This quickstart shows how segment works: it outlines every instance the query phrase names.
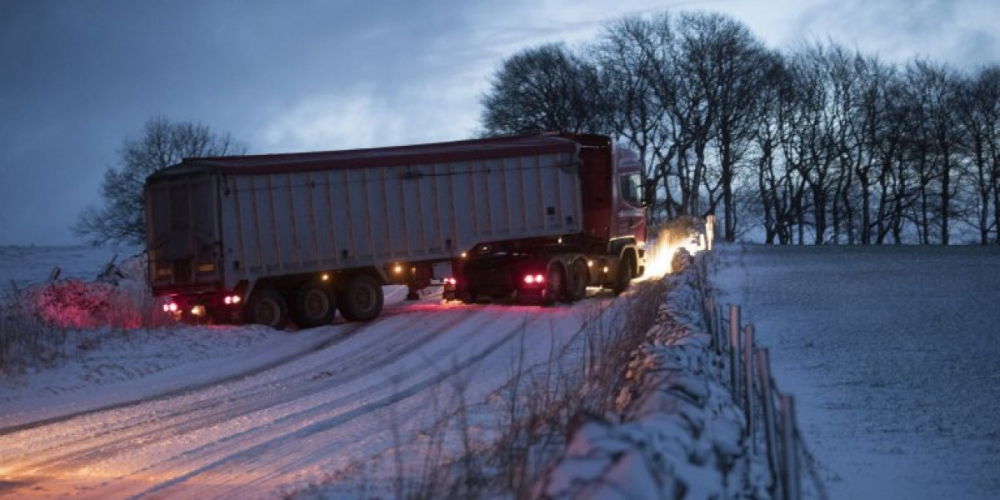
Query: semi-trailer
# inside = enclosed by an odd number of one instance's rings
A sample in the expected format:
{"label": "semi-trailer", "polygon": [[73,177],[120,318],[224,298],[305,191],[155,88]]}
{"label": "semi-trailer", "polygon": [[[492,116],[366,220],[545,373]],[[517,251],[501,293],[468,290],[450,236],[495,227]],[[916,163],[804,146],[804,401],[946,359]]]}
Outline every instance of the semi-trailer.
{"label": "semi-trailer", "polygon": [[603,135],[549,133],[381,148],[284,154],[191,158],[148,176],[145,187],[148,270],[153,295],[165,298],[164,310],[220,322],[251,322],[282,329],[290,320],[302,328],[330,323],[338,310],[347,321],[367,321],[379,316],[383,305],[382,285],[407,284],[410,298],[434,282],[444,284],[444,298],[474,302],[491,298],[543,303],[585,299],[587,287],[604,287],[619,293],[644,271],[646,185],[638,155]]}

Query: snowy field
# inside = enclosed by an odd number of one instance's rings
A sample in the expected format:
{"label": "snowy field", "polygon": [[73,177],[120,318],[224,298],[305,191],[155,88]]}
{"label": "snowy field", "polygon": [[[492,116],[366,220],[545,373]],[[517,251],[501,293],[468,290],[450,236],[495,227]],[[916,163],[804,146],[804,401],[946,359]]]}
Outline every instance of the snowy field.
{"label": "snowy field", "polygon": [[820,463],[820,471],[832,499],[876,498],[881,499],[1000,499],[1000,249],[993,247],[770,247],[749,245],[724,247],[716,256],[717,269],[713,282],[720,290],[720,303],[742,304],[744,320],[755,324],[760,345],[770,348],[774,374],[780,388],[796,396],[799,421],[807,443]]}
{"label": "snowy field", "polygon": [[129,246],[96,248],[88,246],[0,246],[0,297],[9,293],[13,288],[22,289],[45,282],[49,279],[55,267],[60,267],[59,279],[73,278],[88,281],[93,281],[109,262],[113,260],[118,263],[139,253],[141,249]]}

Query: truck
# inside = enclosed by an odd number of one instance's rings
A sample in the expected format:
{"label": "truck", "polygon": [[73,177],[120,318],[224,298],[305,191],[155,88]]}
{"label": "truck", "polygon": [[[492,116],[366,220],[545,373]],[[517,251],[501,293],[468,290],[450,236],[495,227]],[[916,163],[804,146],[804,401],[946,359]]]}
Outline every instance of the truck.
{"label": "truck", "polygon": [[162,298],[164,310],[196,320],[257,323],[280,329],[292,323],[303,329],[333,322],[338,312],[347,321],[370,321],[382,313],[384,285],[407,285],[410,300],[423,288],[443,285],[443,299],[470,302],[506,300],[544,304],[585,299],[589,287],[601,287],[619,294],[644,272],[646,229],[645,205],[650,194],[638,155],[600,134],[540,133],[536,134],[403,146],[304,153],[188,158],[147,177],[144,192],[149,282],[154,296]]}

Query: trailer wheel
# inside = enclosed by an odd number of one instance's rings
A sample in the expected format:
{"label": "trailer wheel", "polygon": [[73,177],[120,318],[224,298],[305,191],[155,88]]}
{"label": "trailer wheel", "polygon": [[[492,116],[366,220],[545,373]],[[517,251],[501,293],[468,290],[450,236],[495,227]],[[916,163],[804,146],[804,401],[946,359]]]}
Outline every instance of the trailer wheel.
{"label": "trailer wheel", "polygon": [[373,277],[367,274],[356,274],[348,280],[338,299],[340,311],[343,317],[350,321],[370,321],[380,314],[384,299],[382,288],[379,282]]}
{"label": "trailer wheel", "polygon": [[330,288],[317,283],[306,283],[296,292],[293,313],[294,321],[302,328],[308,328],[328,324],[333,321],[336,311],[336,300]]}
{"label": "trailer wheel", "polygon": [[563,295],[565,288],[565,283],[564,274],[562,266],[556,263],[551,263],[548,268],[546,274],[546,287],[543,299],[543,305],[553,305],[557,299]]}
{"label": "trailer wheel", "polygon": [[246,308],[247,323],[259,324],[276,329],[282,329],[286,326],[288,319],[288,307],[283,295],[272,289],[261,289],[254,292]]}
{"label": "trailer wheel", "polygon": [[585,262],[581,259],[577,259],[571,264],[570,268],[564,297],[567,302],[573,302],[581,300],[586,297],[586,289],[589,283],[589,271]]}
{"label": "trailer wheel", "polygon": [[634,258],[631,254],[627,254],[620,262],[616,280],[614,284],[613,291],[614,295],[619,295],[627,289],[634,276]]}

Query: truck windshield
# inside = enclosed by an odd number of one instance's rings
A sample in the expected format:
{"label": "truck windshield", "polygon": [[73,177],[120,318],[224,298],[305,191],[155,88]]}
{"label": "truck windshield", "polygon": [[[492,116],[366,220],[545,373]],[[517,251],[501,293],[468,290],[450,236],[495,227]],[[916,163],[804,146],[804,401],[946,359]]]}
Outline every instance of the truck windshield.
{"label": "truck windshield", "polygon": [[622,200],[632,205],[641,205],[641,198],[642,194],[641,189],[641,177],[639,173],[635,173],[631,174],[623,175],[620,178],[620,191]]}

